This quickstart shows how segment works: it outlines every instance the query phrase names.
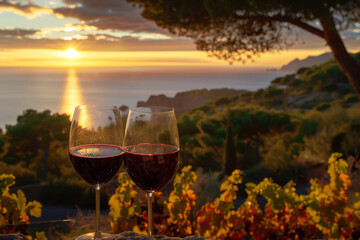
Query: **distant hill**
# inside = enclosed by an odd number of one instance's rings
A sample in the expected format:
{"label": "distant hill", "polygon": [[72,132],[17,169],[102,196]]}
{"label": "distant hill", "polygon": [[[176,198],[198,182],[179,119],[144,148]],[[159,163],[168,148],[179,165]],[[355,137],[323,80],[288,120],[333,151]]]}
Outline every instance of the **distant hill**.
{"label": "distant hill", "polygon": [[139,101],[137,104],[138,107],[147,106],[154,106],[173,107],[178,115],[179,114],[185,111],[195,108],[224,96],[229,97],[233,97],[245,91],[243,90],[239,90],[223,88],[219,89],[207,90],[208,89],[185,91],[187,92],[181,92],[177,93],[174,97],[168,97],[162,94],[160,95],[151,95],[147,101]]}
{"label": "distant hill", "polygon": [[282,71],[291,72],[295,72],[299,69],[305,67],[311,67],[315,65],[320,65],[332,59],[333,58],[333,54],[329,52],[327,53],[325,53],[318,56],[310,56],[304,59],[300,60],[297,58],[293,60],[287,64],[282,66],[280,69]]}
{"label": "distant hill", "polygon": [[[325,63],[309,66],[311,67],[301,67],[294,72],[274,79],[267,88],[261,89],[255,91],[226,89],[228,88],[208,90],[207,89],[195,90],[177,93],[174,97],[169,97],[162,95],[150,96],[148,100],[138,102],[136,106],[148,106],[152,105],[174,107],[178,115],[192,109],[199,109],[206,105],[213,108],[222,103],[233,105],[246,104],[258,105],[267,108],[292,110],[297,109],[308,110],[312,109],[325,110],[333,104],[341,105],[345,107],[349,107],[359,102],[359,99],[343,72],[339,68],[335,60],[326,61],[326,54],[322,54],[322,58]],[[356,61],[360,64],[360,52],[353,55]],[[308,57],[308,62],[317,57]],[[301,62],[306,60],[297,60]],[[316,59],[314,62],[320,61]]]}
{"label": "distant hill", "polygon": [[[351,84],[339,67],[334,59],[333,59],[321,64],[308,67],[301,67],[296,72],[280,77],[276,78],[271,82],[269,87],[264,89],[260,89],[255,92],[243,93],[237,100],[248,103],[260,105],[268,108],[285,109],[301,109],[305,110],[314,109],[325,110],[333,104],[345,107],[349,107],[359,102],[359,99]],[[360,65],[360,52],[352,55]]]}

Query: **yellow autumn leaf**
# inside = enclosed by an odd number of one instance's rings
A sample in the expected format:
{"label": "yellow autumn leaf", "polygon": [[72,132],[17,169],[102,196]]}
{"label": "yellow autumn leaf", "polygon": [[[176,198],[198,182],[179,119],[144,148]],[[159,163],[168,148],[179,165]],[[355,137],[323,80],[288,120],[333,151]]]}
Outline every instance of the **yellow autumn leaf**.
{"label": "yellow autumn leaf", "polygon": [[229,231],[230,230],[226,230],[225,228],[220,228],[217,233],[216,236],[218,238],[222,238],[222,237],[227,235]]}
{"label": "yellow autumn leaf", "polygon": [[135,225],[132,230],[134,232],[141,234],[145,234],[146,236],[147,232],[145,231],[141,231],[139,227],[136,225]]}

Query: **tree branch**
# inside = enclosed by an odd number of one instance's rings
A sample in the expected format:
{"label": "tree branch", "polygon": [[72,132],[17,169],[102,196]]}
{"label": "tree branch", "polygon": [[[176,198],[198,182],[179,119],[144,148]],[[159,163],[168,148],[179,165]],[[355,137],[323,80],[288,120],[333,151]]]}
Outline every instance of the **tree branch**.
{"label": "tree branch", "polygon": [[252,20],[271,21],[284,22],[289,23],[309,32],[319,37],[324,39],[324,32],[318,28],[317,28],[298,19],[287,16],[279,15],[270,16],[258,15],[246,16],[242,16],[236,15],[235,18],[239,20],[243,20],[245,19]]}

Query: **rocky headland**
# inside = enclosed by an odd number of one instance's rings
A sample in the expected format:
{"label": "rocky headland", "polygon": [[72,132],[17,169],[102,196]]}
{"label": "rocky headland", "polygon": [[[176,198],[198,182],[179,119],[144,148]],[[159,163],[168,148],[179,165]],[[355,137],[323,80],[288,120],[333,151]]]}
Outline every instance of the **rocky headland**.
{"label": "rocky headland", "polygon": [[174,97],[169,97],[162,94],[160,95],[151,95],[147,101],[140,101],[137,103],[137,107],[149,106],[153,106],[172,107],[174,108],[177,114],[179,114],[186,111],[200,106],[224,96],[228,97],[232,97],[237,95],[243,92],[245,90],[239,90],[224,88],[220,89],[206,90],[208,89],[185,91],[187,92],[181,92],[177,93]]}

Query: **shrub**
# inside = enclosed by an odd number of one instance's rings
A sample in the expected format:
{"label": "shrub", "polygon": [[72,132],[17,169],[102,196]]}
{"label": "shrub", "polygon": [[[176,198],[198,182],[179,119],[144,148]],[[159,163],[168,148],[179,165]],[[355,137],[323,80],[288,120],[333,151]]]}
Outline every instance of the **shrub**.
{"label": "shrub", "polygon": [[111,227],[113,232],[116,233],[133,230],[134,231],[140,232],[140,229],[137,225],[137,218],[142,214],[140,206],[143,203],[139,200],[136,200],[137,192],[134,190],[135,184],[132,182],[127,174],[118,174],[118,180],[119,186],[109,200],[110,211],[109,215],[111,216]]}
{"label": "shrub", "polygon": [[[23,192],[19,190],[15,193],[9,194],[9,187],[15,184],[15,176],[6,174],[1,174],[0,177],[0,230],[1,234],[4,234],[18,232],[27,235],[28,233],[29,215],[36,217],[41,217],[41,209],[42,205],[36,201],[27,202],[26,198]],[[47,240],[43,232],[39,233],[35,233],[38,240]],[[28,239],[32,239],[32,237],[28,235]]]}
{"label": "shrub", "polygon": [[[241,170],[235,170],[220,186],[221,195],[212,201],[206,203],[196,213],[196,222],[192,219],[196,198],[194,191],[190,189],[196,183],[196,173],[191,171],[191,167],[185,167],[176,175],[173,190],[166,205],[167,210],[158,229],[158,233],[163,234],[181,236],[194,234],[219,239],[311,239],[321,237],[328,239],[347,239],[355,235],[360,228],[360,196],[356,193],[352,204],[348,200],[348,190],[351,183],[348,173],[348,163],[342,159],[340,154],[332,154],[328,161],[328,170],[329,182],[323,186],[316,180],[310,180],[310,190],[308,194],[300,195],[296,193],[295,184],[291,181],[283,187],[275,183],[269,178],[265,178],[258,184],[250,183],[246,184],[247,199],[238,207],[234,206],[239,192],[239,186],[242,182],[242,174]],[[258,202],[259,196],[266,200],[263,209]],[[132,186],[130,182],[121,186],[123,193],[127,192],[126,187]],[[139,229],[134,226],[133,230]]]}
{"label": "shrub", "polygon": [[344,102],[347,103],[354,103],[359,101],[359,96],[358,98],[357,94],[353,93],[351,93],[347,94],[344,98]]}
{"label": "shrub", "polygon": [[0,172],[6,174],[12,174],[17,180],[17,185],[19,186],[29,184],[37,183],[40,181],[38,180],[36,172],[31,169],[27,167],[26,167],[24,162],[20,162],[15,164],[7,164],[3,162],[0,162]]}
{"label": "shrub", "polygon": [[322,103],[321,103],[313,107],[314,110],[319,111],[324,111],[328,110],[331,106],[331,104],[326,102]]}

